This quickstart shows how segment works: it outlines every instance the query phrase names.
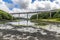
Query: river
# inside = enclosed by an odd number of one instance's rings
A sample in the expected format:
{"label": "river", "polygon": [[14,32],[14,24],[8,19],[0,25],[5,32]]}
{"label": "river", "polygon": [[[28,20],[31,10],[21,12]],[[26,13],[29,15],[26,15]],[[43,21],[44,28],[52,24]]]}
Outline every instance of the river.
{"label": "river", "polygon": [[[48,22],[40,22],[40,23],[37,22],[33,22],[29,20],[27,21],[27,20],[22,20],[20,19],[20,21],[17,21],[17,22],[8,22],[4,24],[0,24],[0,40],[60,40],[60,23],[48,23]],[[23,25],[23,26],[12,26],[12,25]],[[8,25],[11,24],[11,25]],[[43,25],[43,24],[45,24]],[[24,25],[26,25],[24,26]],[[27,26],[25,27],[25,26]],[[39,24],[39,25],[38,25]]]}

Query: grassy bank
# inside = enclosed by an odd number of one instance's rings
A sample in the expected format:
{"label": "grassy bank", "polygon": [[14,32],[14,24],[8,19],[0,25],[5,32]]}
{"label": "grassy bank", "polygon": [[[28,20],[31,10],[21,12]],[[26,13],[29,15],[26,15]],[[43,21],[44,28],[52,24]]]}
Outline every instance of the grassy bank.
{"label": "grassy bank", "polygon": [[49,22],[56,23],[54,22],[59,23],[60,23],[60,18],[57,18],[53,19],[37,19],[39,20],[35,19],[30,20],[33,22],[39,22],[37,23],[42,22]]}
{"label": "grassy bank", "polygon": [[60,22],[60,18],[57,18],[53,19],[38,19],[44,21],[55,22]]}
{"label": "grassy bank", "polygon": [[20,19],[15,18],[10,14],[2,10],[0,10],[0,24],[5,23],[11,21],[19,21]]}

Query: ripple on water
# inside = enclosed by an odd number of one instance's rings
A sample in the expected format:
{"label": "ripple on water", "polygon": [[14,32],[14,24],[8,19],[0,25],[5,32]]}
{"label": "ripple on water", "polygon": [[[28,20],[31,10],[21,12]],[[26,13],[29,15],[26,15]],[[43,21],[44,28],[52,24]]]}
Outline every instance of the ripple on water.
{"label": "ripple on water", "polygon": [[28,27],[24,28],[17,28],[16,30],[23,32],[30,32],[31,33],[38,32],[38,29],[35,29],[30,27],[26,28]]}
{"label": "ripple on water", "polygon": [[7,25],[9,26],[1,26],[0,29],[12,29],[14,27]]}

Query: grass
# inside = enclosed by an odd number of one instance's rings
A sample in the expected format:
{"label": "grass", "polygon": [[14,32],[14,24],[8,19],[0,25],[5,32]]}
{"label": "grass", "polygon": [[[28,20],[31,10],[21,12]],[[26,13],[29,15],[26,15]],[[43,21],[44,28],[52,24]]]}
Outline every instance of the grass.
{"label": "grass", "polygon": [[4,24],[8,22],[16,22],[21,21],[17,19],[15,20],[0,20],[0,24]]}
{"label": "grass", "polygon": [[31,26],[27,25],[29,26],[25,25],[16,25],[8,24],[15,27],[33,27]]}
{"label": "grass", "polygon": [[43,21],[55,22],[60,22],[60,20],[56,18],[57,19],[40,19]]}
{"label": "grass", "polygon": [[41,19],[35,20],[37,19],[33,19],[30,21],[37,21],[35,22],[39,21],[42,22],[40,21],[47,22],[60,22],[60,18],[54,18],[56,19],[51,18],[53,19]]}
{"label": "grass", "polygon": [[37,24],[34,24],[38,26],[43,26],[48,25],[46,23],[42,22],[37,22]]}

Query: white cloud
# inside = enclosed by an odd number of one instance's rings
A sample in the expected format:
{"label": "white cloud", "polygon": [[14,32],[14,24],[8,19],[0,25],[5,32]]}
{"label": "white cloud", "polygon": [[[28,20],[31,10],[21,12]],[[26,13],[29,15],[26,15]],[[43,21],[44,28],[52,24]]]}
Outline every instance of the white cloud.
{"label": "white cloud", "polygon": [[3,10],[7,12],[11,12],[2,0],[0,0],[0,4],[1,2],[0,6],[0,10]]}
{"label": "white cloud", "polygon": [[[55,3],[56,1],[53,2],[49,1],[35,1],[34,3],[29,5],[30,10],[31,9],[34,9],[45,10],[52,9],[56,9],[60,8],[60,5]],[[59,0],[58,2],[60,2]],[[39,9],[39,8],[40,8],[41,9]]]}
{"label": "white cloud", "polygon": [[[37,0],[33,2],[35,3],[30,3],[33,1],[31,0],[12,0],[13,2],[13,4],[4,3],[2,0],[0,0],[1,2],[0,3],[3,3],[1,4],[0,5],[0,9],[2,9],[8,12],[20,12],[26,11],[37,10],[44,10],[55,9],[59,9],[60,7],[60,0],[56,0],[53,2],[48,1],[50,0],[46,1],[48,0],[43,1],[39,1]],[[14,5],[17,4],[18,4],[19,8],[14,8]],[[13,10],[11,11],[7,8],[9,7],[9,8],[13,8]],[[58,3],[58,4],[57,5],[57,3]]]}
{"label": "white cloud", "polygon": [[24,12],[29,12],[31,10],[23,9],[13,8],[13,10],[11,10],[15,13]]}
{"label": "white cloud", "polygon": [[5,3],[6,6],[11,9],[14,8],[14,4],[11,4]]}
{"label": "white cloud", "polygon": [[50,7],[51,5],[51,9],[56,9],[60,8],[60,6],[59,5],[55,3],[51,3]]}
{"label": "white cloud", "polygon": [[39,1],[37,0],[33,2],[35,3],[30,3],[33,1],[31,0],[12,0],[15,4],[18,3],[16,4],[20,4],[20,9],[24,9],[35,10],[47,10],[52,9],[56,9],[60,8],[60,5],[59,5],[54,2],[59,2],[59,0],[56,0],[53,2],[45,0],[46,1]]}
{"label": "white cloud", "polygon": [[33,0],[12,0],[13,2],[14,3],[19,5],[20,7],[20,9],[26,9],[28,6],[32,1]]}
{"label": "white cloud", "polygon": [[34,9],[35,10],[39,8],[45,8],[45,7],[41,2],[37,1],[33,2],[35,3],[31,3],[28,7],[28,9]]}

